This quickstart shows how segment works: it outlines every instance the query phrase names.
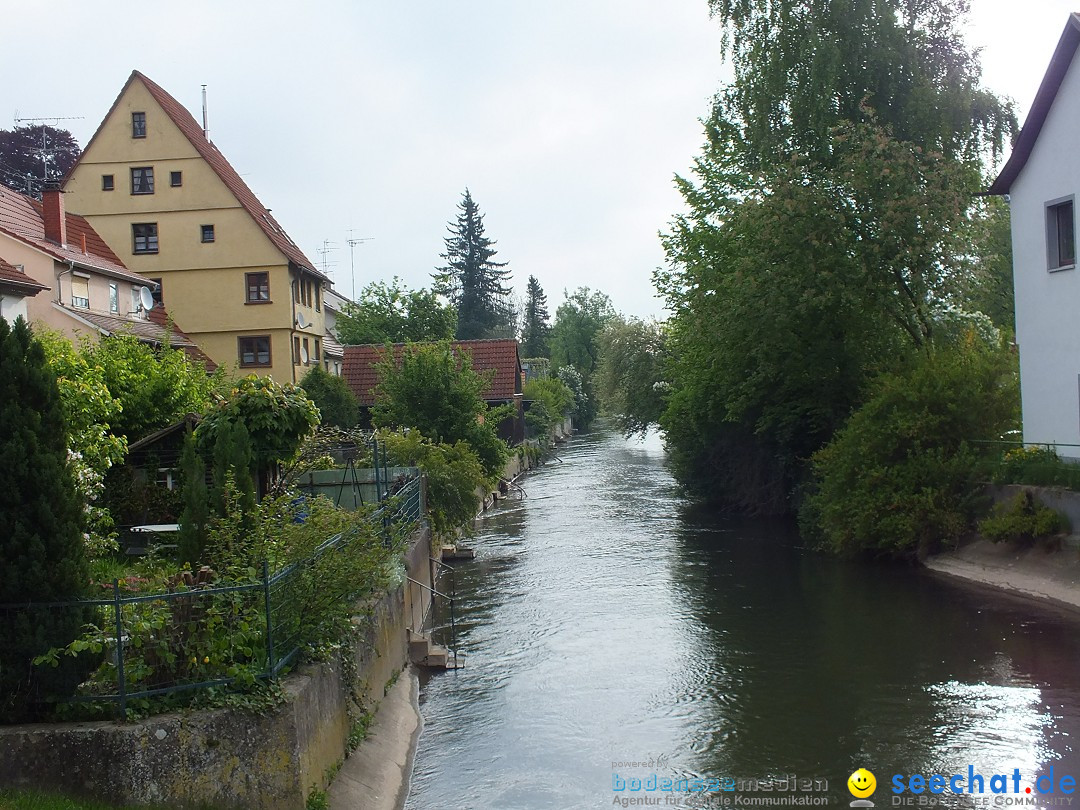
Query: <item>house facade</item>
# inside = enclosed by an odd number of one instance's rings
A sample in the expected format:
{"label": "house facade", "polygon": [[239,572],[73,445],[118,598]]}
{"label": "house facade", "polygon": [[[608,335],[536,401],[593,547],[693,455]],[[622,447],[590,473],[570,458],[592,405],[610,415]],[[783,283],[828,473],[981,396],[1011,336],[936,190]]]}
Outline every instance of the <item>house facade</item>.
{"label": "house facade", "polygon": [[7,262],[0,256],[0,318],[7,320],[9,324],[21,317],[25,320],[29,321],[26,298],[31,298],[48,288],[28,277],[23,270]]}
{"label": "house facade", "polygon": [[69,209],[81,213],[128,268],[158,283],[160,299],[201,349],[219,364],[246,372],[272,376],[278,382],[297,382],[311,365],[322,365],[325,326],[322,301],[328,279],[314,267],[232,167],[187,110],[159,86],[135,70],[64,182]]}
{"label": "house facade", "polygon": [[1080,300],[1080,270],[1077,266],[1076,243],[1077,196],[1080,192],[1080,153],[1076,148],[1076,133],[1080,127],[1080,64],[1076,57],[1080,39],[1080,15],[1071,14],[1012,153],[988,193],[1005,196],[1010,204],[1015,296],[1016,336],[1020,357],[1024,441],[1028,444],[1057,443],[1060,455],[1080,458],[1080,328],[1076,324],[1076,308]]}
{"label": "house facade", "polygon": [[[168,317],[160,306],[146,307],[152,300],[152,281],[127,269],[84,218],[66,212],[64,196],[59,190],[46,190],[40,202],[0,185],[0,255],[13,272],[0,273],[0,292],[4,317],[12,320],[20,314],[33,325],[41,325],[75,339],[84,334],[104,336],[127,331],[151,345],[169,344],[206,363],[211,370],[215,367],[178,326],[168,323]],[[22,280],[24,290],[36,290],[18,299],[3,290]]]}

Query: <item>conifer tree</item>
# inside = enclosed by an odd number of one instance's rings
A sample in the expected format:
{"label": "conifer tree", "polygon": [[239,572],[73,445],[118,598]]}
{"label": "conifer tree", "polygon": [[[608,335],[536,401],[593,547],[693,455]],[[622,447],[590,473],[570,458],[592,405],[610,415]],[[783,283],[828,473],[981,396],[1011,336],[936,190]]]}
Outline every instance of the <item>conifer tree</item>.
{"label": "conifer tree", "polygon": [[[11,326],[0,318],[0,470],[0,604],[17,605],[63,601],[83,597],[88,579],[81,522],[82,508],[68,464],[65,428],[56,378],[47,365],[44,352],[21,317]],[[88,617],[84,610],[63,608],[47,609],[18,608],[0,610],[0,717],[10,722],[31,718],[40,701],[69,693],[78,682],[78,666],[68,658],[56,667],[34,667],[31,660],[53,648],[70,644]]]}
{"label": "conifer tree", "polygon": [[206,466],[199,453],[193,436],[189,434],[185,440],[180,459],[182,486],[183,509],[179,521],[180,528],[178,542],[181,559],[191,564],[194,569],[202,559],[207,542],[210,515],[208,488],[206,482]]}
{"label": "conifer tree", "polygon": [[456,307],[458,315],[456,338],[461,339],[474,339],[513,334],[509,283],[510,275],[506,262],[495,262],[495,241],[485,237],[483,217],[466,187],[457,218],[446,226],[451,236],[445,237],[446,252],[439,255],[448,262],[433,274],[434,290],[445,297]]}
{"label": "conifer tree", "polygon": [[550,357],[549,337],[550,329],[546,295],[535,276],[530,276],[528,282],[521,340],[521,356],[527,358]]}

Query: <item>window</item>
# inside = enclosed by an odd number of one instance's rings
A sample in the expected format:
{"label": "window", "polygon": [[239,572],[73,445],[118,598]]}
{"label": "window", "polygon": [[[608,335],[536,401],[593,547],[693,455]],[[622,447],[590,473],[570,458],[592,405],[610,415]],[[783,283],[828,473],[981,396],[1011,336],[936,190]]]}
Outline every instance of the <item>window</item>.
{"label": "window", "polygon": [[73,307],[89,309],[89,281],[88,277],[78,276],[72,276],[71,281],[72,297],[71,302]]}
{"label": "window", "polygon": [[146,138],[146,116],[145,112],[132,112],[132,138]]}
{"label": "window", "polygon": [[115,186],[114,179],[114,175],[110,174],[102,174],[102,191],[110,191],[114,190]]}
{"label": "window", "polygon": [[265,367],[271,365],[271,342],[269,335],[238,337],[238,346],[239,366],[244,367]]}
{"label": "window", "polygon": [[157,485],[169,490],[176,490],[179,486],[179,471],[173,468],[158,468],[156,478]]}
{"label": "window", "polygon": [[214,225],[201,225],[201,241],[204,243],[211,243],[215,241],[215,229]]}
{"label": "window", "polygon": [[321,311],[321,285],[318,283],[315,284],[314,299],[314,307],[317,312]]}
{"label": "window", "polygon": [[1073,198],[1069,197],[1048,203],[1046,207],[1048,263],[1048,270],[1068,269],[1076,264],[1074,211]]}
{"label": "window", "polygon": [[245,273],[246,281],[246,303],[270,303],[269,286],[269,272]]}
{"label": "window", "polygon": [[158,234],[157,223],[137,223],[132,225],[134,246],[134,254],[154,254],[158,253]]}
{"label": "window", "polygon": [[136,167],[131,169],[131,195],[154,194],[154,182],[153,167]]}
{"label": "window", "polygon": [[300,338],[297,336],[293,336],[293,365],[300,365]]}
{"label": "window", "polygon": [[111,313],[119,313],[119,299],[118,286],[114,283],[109,283],[109,307]]}
{"label": "window", "polygon": [[320,343],[319,338],[314,338],[314,363],[317,364],[321,362]]}
{"label": "window", "polygon": [[173,187],[182,187],[182,171],[170,171],[170,185]]}

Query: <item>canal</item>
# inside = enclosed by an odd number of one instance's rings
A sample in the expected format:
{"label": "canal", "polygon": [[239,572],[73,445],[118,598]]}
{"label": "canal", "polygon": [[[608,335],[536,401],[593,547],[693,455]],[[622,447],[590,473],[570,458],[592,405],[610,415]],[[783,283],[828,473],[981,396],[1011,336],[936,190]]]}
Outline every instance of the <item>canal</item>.
{"label": "canal", "polygon": [[[984,796],[937,796],[941,806],[968,806],[1007,798],[990,795],[990,775],[1021,771],[1021,793],[1040,775],[1080,774],[1074,740],[1080,732],[1080,642],[1075,618],[938,578],[920,569],[841,561],[806,550],[788,524],[725,518],[682,499],[666,467],[659,437],[637,442],[603,430],[575,437],[555,461],[523,480],[528,498],[505,501],[481,520],[475,541],[477,560],[459,565],[456,576],[458,645],[468,666],[424,679],[421,689],[423,724],[407,808],[565,809],[611,807],[616,798],[659,797],[666,807],[723,807],[720,794],[646,793],[649,778],[705,778],[774,788],[753,796],[786,796],[786,781],[794,777],[821,806],[848,806],[847,776],[865,766],[877,776],[876,807],[895,806],[891,776],[963,774],[965,791],[970,770],[987,778]],[[630,778],[642,779],[640,793],[612,789]],[[729,800],[748,791],[724,792]]]}

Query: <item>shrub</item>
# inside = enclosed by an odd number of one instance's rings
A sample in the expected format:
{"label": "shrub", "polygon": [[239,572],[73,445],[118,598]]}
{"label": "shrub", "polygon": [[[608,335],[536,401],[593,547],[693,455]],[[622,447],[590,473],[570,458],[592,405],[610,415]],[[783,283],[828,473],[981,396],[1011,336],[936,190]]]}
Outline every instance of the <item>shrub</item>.
{"label": "shrub", "polygon": [[315,366],[300,380],[300,385],[319,409],[320,417],[320,424],[342,428],[353,428],[359,423],[359,406],[355,396],[343,378],[330,374],[320,367]]}
{"label": "shrub", "polygon": [[[56,376],[47,365],[44,351],[25,322],[20,317],[11,328],[0,318],[0,466],[0,604],[39,602],[45,603],[81,597],[89,578],[81,527],[82,507],[68,464],[67,434]],[[51,647],[69,643],[86,619],[85,611],[44,610],[0,612],[0,717],[11,723],[32,718],[37,708],[33,703],[44,694],[65,694],[78,682],[78,669],[69,665],[47,672],[32,669],[31,660]]]}
{"label": "shrub", "polygon": [[980,480],[985,473],[984,459],[967,443],[972,440],[993,440],[1015,425],[1018,402],[1014,356],[1002,349],[980,343],[971,336],[963,343],[922,352],[901,372],[886,374],[876,380],[866,403],[854,413],[845,427],[813,458],[816,490],[807,500],[802,515],[805,529],[818,529],[825,544],[837,552],[873,551],[894,555],[908,555],[939,541],[956,541],[973,521]]}
{"label": "shrub", "polygon": [[1063,459],[1052,448],[1033,446],[1012,449],[1006,452],[994,472],[992,480],[996,483],[1011,483],[1035,486],[1059,486],[1080,491],[1080,464]]}
{"label": "shrub", "polygon": [[438,535],[446,535],[460,528],[469,526],[476,515],[478,508],[477,490],[493,482],[486,476],[480,460],[467,443],[460,441],[453,444],[438,443],[426,438],[416,429],[398,432],[383,430],[378,433],[378,439],[384,442],[391,462],[396,466],[416,466],[427,475],[427,492],[428,510],[433,531]]}
{"label": "shrub", "polygon": [[985,538],[995,542],[1010,541],[1031,543],[1040,538],[1051,536],[1065,531],[1068,527],[1064,517],[1040,502],[1026,489],[1008,501],[996,504],[990,516],[979,522],[978,527],[979,533]]}

